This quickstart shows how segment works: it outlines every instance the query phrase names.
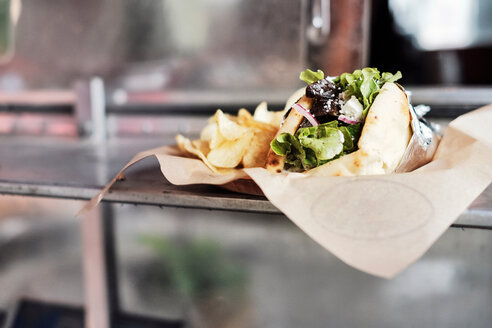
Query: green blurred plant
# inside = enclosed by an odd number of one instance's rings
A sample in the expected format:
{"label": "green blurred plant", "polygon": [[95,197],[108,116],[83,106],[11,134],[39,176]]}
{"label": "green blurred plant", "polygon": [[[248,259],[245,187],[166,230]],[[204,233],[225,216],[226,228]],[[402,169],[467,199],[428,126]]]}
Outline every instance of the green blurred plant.
{"label": "green blurred plant", "polygon": [[6,55],[11,47],[11,28],[10,5],[10,0],[0,0],[0,57]]}
{"label": "green blurred plant", "polygon": [[243,288],[246,278],[245,271],[239,266],[230,261],[217,241],[208,239],[170,241],[162,237],[150,236],[141,236],[139,240],[154,250],[162,261],[168,275],[164,280],[168,279],[177,290],[185,299],[196,300],[211,295],[213,292],[226,289],[239,291]]}

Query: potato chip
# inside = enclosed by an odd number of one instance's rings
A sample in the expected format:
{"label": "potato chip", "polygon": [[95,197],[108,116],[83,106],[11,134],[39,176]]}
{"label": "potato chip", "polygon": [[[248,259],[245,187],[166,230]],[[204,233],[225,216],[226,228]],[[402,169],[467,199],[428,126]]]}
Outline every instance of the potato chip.
{"label": "potato chip", "polygon": [[271,112],[269,110],[268,112],[268,107],[267,102],[264,101],[260,103],[256,108],[253,115],[254,119],[261,122],[269,123],[271,120],[270,121],[270,116]]}
{"label": "potato chip", "polygon": [[234,168],[240,164],[250,142],[252,135],[251,133],[246,133],[245,137],[232,141],[227,141],[223,142],[220,146],[212,150],[208,153],[207,158],[211,164],[217,167],[224,168]]}
{"label": "potato chip", "polygon": [[201,140],[210,142],[213,137],[214,133],[215,134],[217,127],[217,125],[214,120],[213,122],[209,124],[201,131],[200,138]]}
{"label": "potato chip", "polygon": [[187,138],[181,135],[176,135],[176,141],[178,146],[182,152],[188,153],[196,156],[202,160],[206,166],[210,168],[214,172],[218,172],[217,168],[212,164],[210,162],[207,158],[207,153],[208,155],[210,149],[206,141],[198,140],[191,141]]}
{"label": "potato chip", "polygon": [[253,167],[262,167],[265,165],[268,152],[270,148],[270,142],[275,138],[276,131],[267,131],[259,129],[256,129],[243,157],[242,164],[244,168]]}
{"label": "potato chip", "polygon": [[[218,110],[200,134],[200,139],[192,141],[180,135],[176,137],[179,148],[184,152],[200,158],[214,173],[230,173],[235,168],[242,165],[244,167],[260,167],[264,166],[270,146],[270,142],[274,137],[279,127],[269,123],[257,121],[246,109],[240,109],[237,116],[233,116],[225,114],[220,110]],[[261,103],[259,109],[262,105],[267,112],[266,103]],[[269,111],[267,115],[271,115]]]}
{"label": "potato chip", "polygon": [[237,123],[235,122],[220,110],[217,111],[214,117],[218,127],[219,133],[226,139],[231,141],[239,138],[243,136],[248,130],[242,127]]}
{"label": "potato chip", "polygon": [[261,102],[256,108],[254,112],[253,118],[257,121],[259,122],[263,122],[271,125],[274,117],[274,112],[270,111],[268,111],[267,103],[265,102]]}
{"label": "potato chip", "polygon": [[276,128],[278,128],[279,127],[286,112],[286,110],[278,111],[268,111],[267,104],[266,102],[262,102],[256,108],[254,113],[253,118],[257,121],[269,124]]}
{"label": "potato chip", "polygon": [[191,141],[183,136],[179,134],[177,135],[176,135],[175,139],[177,143],[178,148],[184,153],[189,153],[186,148],[188,148],[184,145],[187,143],[190,143],[191,145]]}
{"label": "potato chip", "polygon": [[210,149],[214,149],[220,146],[223,142],[228,141],[228,140],[223,137],[220,133],[218,126],[214,127],[216,128],[210,133],[212,133],[211,138],[209,142],[209,145]]}
{"label": "potato chip", "polygon": [[270,124],[262,122],[255,120],[253,116],[245,109],[240,109],[238,113],[238,120],[239,124],[240,124],[247,127],[252,127],[267,131],[276,131],[278,130],[278,126],[273,126]]}
{"label": "potato chip", "polygon": [[191,145],[201,153],[206,156],[210,151],[210,148],[208,142],[198,139],[197,140],[193,140],[191,141]]}

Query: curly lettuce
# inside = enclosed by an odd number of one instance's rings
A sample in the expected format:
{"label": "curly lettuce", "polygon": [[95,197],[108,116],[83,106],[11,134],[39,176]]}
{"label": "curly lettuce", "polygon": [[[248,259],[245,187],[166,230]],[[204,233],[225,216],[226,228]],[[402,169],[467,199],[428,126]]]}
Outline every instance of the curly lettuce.
{"label": "curly lettuce", "polygon": [[304,70],[306,71],[301,72],[299,77],[300,79],[308,84],[311,84],[320,80],[324,78],[324,73],[323,71],[318,69],[317,72],[314,72],[309,69]]}
{"label": "curly lettuce", "polygon": [[283,133],[272,140],[271,145],[272,150],[278,155],[285,156],[285,161],[288,165],[290,169],[299,171],[313,168],[326,163],[343,155],[351,152],[355,150],[357,141],[361,130],[361,124],[346,126],[338,126],[338,121],[332,121],[327,123],[312,127],[301,128],[296,132],[295,136],[289,133]]}
{"label": "curly lettuce", "polygon": [[363,116],[365,118],[369,109],[378,93],[379,93],[385,82],[394,82],[403,77],[400,71],[394,74],[386,72],[380,74],[379,70],[375,68],[364,68],[361,70],[355,70],[352,74],[348,73],[344,73],[334,79],[333,82],[344,90],[344,98],[349,100],[351,96],[355,96],[364,107]]}

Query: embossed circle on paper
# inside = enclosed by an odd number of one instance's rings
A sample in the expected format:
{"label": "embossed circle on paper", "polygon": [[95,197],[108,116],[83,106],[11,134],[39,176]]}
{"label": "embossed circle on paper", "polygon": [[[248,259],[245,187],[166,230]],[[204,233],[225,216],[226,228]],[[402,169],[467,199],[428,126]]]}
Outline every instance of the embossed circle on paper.
{"label": "embossed circle on paper", "polygon": [[310,215],[325,229],[337,234],[359,239],[374,239],[389,238],[406,234],[426,224],[433,215],[433,207],[429,200],[419,191],[398,183],[388,181],[372,179],[366,179],[344,183],[334,186],[331,190],[320,195],[310,208]]}

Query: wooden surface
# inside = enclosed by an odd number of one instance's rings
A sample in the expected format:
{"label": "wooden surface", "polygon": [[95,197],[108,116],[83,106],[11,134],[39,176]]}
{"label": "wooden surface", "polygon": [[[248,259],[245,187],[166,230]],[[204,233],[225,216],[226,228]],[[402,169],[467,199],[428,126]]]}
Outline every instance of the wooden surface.
{"label": "wooden surface", "polygon": [[[173,141],[169,139],[114,140],[103,146],[96,146],[92,144],[72,140],[24,138],[9,137],[0,139],[0,193],[8,194],[76,199],[89,199],[99,192],[112,177],[137,153]],[[176,206],[181,207],[282,214],[264,197],[237,193],[215,186],[204,185],[176,186],[169,183],[162,175],[154,158],[147,158],[127,171],[125,180],[117,182],[105,198],[107,201],[164,206]],[[492,228],[492,187],[490,187],[462,214],[456,223],[457,225]]]}

